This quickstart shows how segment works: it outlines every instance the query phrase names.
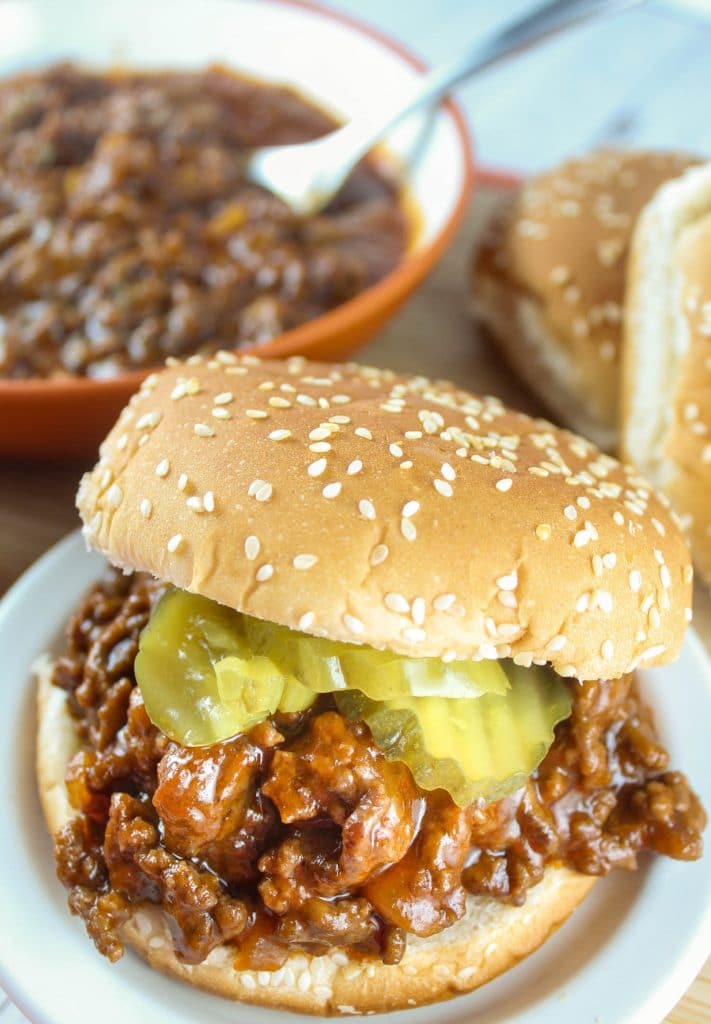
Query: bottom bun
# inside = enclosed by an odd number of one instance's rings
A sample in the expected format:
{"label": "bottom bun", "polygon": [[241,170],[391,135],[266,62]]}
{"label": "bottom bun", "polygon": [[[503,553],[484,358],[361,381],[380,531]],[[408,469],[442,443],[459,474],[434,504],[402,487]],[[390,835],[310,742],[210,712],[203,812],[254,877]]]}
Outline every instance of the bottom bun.
{"label": "bottom bun", "polygon": [[[466,917],[435,936],[424,940],[409,935],[406,953],[399,965],[389,966],[372,960],[351,960],[339,949],[319,958],[293,952],[278,971],[235,970],[228,947],[215,949],[202,964],[192,966],[181,963],[174,954],[165,915],[156,905],[146,904],[136,910],[121,930],[122,938],[153,967],[213,993],[244,1002],[315,1014],[359,1014],[418,1006],[472,990],[500,974],[533,952],[573,912],[597,880],[562,867],[547,867],[542,882],[533,888],[524,907],[513,907],[485,897],[468,896]],[[74,724],[68,711],[65,694],[51,684],[51,662],[45,658],[35,667],[39,678],[38,705],[37,772],[40,796],[49,831],[54,834],[73,814],[64,782],[66,763],[77,747]]]}

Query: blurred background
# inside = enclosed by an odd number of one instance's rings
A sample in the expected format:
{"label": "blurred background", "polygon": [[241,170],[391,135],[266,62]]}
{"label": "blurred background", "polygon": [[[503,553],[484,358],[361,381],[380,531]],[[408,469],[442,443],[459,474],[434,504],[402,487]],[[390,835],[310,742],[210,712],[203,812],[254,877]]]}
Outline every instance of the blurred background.
{"label": "blurred background", "polygon": [[[456,96],[468,115],[479,159],[487,164],[527,172],[541,170],[566,156],[600,144],[676,147],[711,153],[711,122],[706,101],[711,92],[711,0],[651,0],[640,7],[584,25],[490,71],[458,89]],[[472,39],[539,6],[538,0],[410,0],[406,3],[376,0],[332,0],[331,7],[366,21],[401,40],[431,64],[444,61]]]}

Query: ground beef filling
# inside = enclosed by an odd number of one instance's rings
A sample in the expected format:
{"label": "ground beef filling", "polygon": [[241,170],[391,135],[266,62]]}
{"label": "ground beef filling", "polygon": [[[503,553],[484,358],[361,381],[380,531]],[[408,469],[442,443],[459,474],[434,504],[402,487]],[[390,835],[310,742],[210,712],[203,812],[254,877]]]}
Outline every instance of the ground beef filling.
{"label": "ground beef filling", "polygon": [[547,863],[564,863],[586,874],[603,875],[614,867],[635,868],[639,853],[649,850],[685,860],[700,857],[705,814],[683,775],[668,770],[668,758],[655,735],[650,713],[640,701],[631,677],[612,682],[573,683],[573,715],[558,726],[553,747],[524,790],[495,804],[458,808],[444,791],[420,791],[405,765],[385,760],[364,724],[348,722],[324,699],[306,713],[277,715],[243,735],[207,748],[186,748],[166,738],[149,722],[132,670],[139,634],[164,587],[144,576],[113,573],[91,591],[69,623],[67,653],[55,663],[54,682],[66,692],[83,747],[67,768],[67,786],[78,815],[55,837],[58,875],[68,888],[70,909],[82,917],[99,950],[114,961],[123,953],[119,929],[137,905],[148,903],[163,907],[179,959],[198,964],[218,945],[230,944],[237,967],[276,969],[293,949],[319,955],[336,947],[396,964],[404,953],[407,932],[426,937],[442,930],[464,915],[466,893],[477,893],[514,904],[523,904],[528,889],[540,881]]}
{"label": "ground beef filling", "polygon": [[407,245],[408,223],[393,185],[372,161],[361,164],[329,207],[319,215],[299,219],[278,199],[245,179],[244,154],[253,147],[310,140],[336,127],[330,118],[289,90],[257,83],[216,68],[197,72],[95,74],[64,64],[3,79],[0,89],[0,377],[20,378],[65,375],[110,377],[129,369],[160,365],[166,357],[262,343],[337,306],[381,279],[400,261]]}

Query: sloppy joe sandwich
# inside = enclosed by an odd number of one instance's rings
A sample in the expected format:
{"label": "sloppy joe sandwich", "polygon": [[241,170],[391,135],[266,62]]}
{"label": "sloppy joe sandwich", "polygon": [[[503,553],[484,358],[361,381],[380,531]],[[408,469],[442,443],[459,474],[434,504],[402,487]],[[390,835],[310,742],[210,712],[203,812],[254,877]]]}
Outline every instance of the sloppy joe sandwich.
{"label": "sloppy joe sandwich", "polygon": [[688,527],[694,560],[707,585],[711,583],[711,164],[695,168],[661,188],[640,216],[632,246],[627,298],[626,338],[623,365],[622,444],[627,457],[642,468],[669,497]]}
{"label": "sloppy joe sandwich", "polygon": [[224,996],[294,1010],[350,1014],[409,1007],[474,989],[538,947],[613,866],[634,869],[641,854],[697,859],[706,815],[683,775],[672,769],[635,682],[634,670],[675,659],[689,618],[692,573],[685,544],[670,512],[639,476],[579,437],[447,384],[358,366],[258,360],[224,352],[206,362],[196,357],[150,377],[120,416],[77,494],[86,540],[114,566],[71,613],[64,652],[40,674],[38,778],[60,877],[99,951],[116,961],[130,945],[156,967]]}
{"label": "sloppy joe sandwich", "polygon": [[569,161],[528,181],[496,210],[475,254],[471,278],[472,312],[485,326],[513,368],[559,420],[609,450],[615,449],[618,437],[619,368],[627,255],[637,216],[661,184],[677,176],[695,161],[690,156],[659,152],[601,150]]}

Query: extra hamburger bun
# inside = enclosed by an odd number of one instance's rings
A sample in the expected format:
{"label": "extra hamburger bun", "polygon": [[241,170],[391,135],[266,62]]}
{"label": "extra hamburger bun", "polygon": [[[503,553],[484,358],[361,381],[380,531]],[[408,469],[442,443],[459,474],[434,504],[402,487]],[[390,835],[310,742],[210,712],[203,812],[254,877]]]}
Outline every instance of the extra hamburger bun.
{"label": "extra hamburger bun", "polygon": [[[561,867],[547,866],[543,880],[530,890],[524,907],[508,906],[494,900],[469,895],[467,916],[431,939],[409,937],[406,954],[398,966],[348,960],[341,951],[315,958],[302,953],[291,954],[282,968],[273,972],[235,969],[225,948],[215,949],[202,964],[190,967],[177,960],[162,911],[149,905],[136,910],[120,931],[123,940],[155,968],[205,990],[248,1003],[273,1006],[279,1009],[321,1014],[373,1013],[423,1004],[472,990],[513,966],[540,946],[582,901],[597,879]],[[67,761],[76,748],[75,726],[67,710],[65,694],[50,683],[51,662],[39,664],[37,769],[41,801],[49,829],[53,834],[71,818],[72,811],[64,781]]]}
{"label": "extra hamburger bun", "polygon": [[473,313],[487,328],[513,368],[561,422],[589,437],[605,449],[613,450],[617,445],[619,367],[627,252],[638,215],[662,183],[681,174],[695,160],[685,154],[601,150],[570,161],[525,183],[498,211],[475,254],[471,280]]}
{"label": "extra hamburger bun", "polygon": [[689,614],[692,573],[684,541],[667,508],[640,476],[576,436],[504,407],[496,398],[479,398],[450,385],[363,367],[291,361],[266,362],[226,354],[206,362],[194,359],[148,378],[104,442],[97,467],[83,478],[77,499],[87,541],[122,569],[140,570],[254,616],[335,640],[366,643],[405,655],[472,658],[513,657],[519,664],[550,663],[559,674],[584,679],[616,678],[638,666],[669,662],[677,656]]}
{"label": "extra hamburger bun", "polygon": [[622,442],[626,456],[640,466],[668,495],[689,530],[694,560],[705,582],[711,585],[711,163],[693,169],[661,188],[640,217],[632,247],[627,299],[627,319],[623,375]]}

